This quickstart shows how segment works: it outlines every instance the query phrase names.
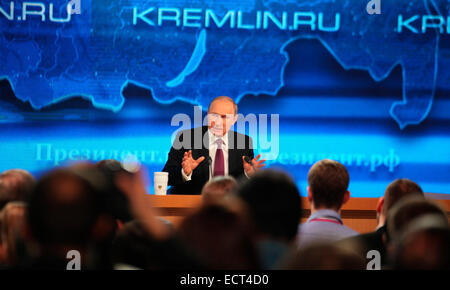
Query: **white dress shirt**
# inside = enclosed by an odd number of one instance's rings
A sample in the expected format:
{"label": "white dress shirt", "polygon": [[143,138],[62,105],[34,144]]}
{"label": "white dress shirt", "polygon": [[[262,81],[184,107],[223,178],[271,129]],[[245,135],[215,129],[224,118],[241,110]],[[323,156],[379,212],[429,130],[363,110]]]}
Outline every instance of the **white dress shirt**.
{"label": "white dress shirt", "polygon": [[[212,178],[211,173],[215,172],[214,171],[215,158],[217,147],[217,145],[216,140],[220,138],[223,142],[222,143],[222,148],[224,159],[224,175],[227,176],[229,171],[228,164],[228,132],[223,136],[219,137],[212,134],[210,130],[208,128],[209,146],[209,157],[210,155],[212,161],[211,168],[210,170],[209,168],[209,179],[211,179]],[[192,176],[192,171],[189,176],[185,174],[184,170],[182,169],[181,168],[183,180],[186,181],[190,181]],[[202,162],[209,162],[206,160]]]}

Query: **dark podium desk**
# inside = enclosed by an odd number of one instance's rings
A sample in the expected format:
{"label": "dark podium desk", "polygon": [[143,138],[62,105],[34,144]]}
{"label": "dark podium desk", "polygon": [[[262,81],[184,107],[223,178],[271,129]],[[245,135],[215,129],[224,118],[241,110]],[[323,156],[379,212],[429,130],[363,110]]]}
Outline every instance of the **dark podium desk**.
{"label": "dark podium desk", "polygon": [[[341,215],[345,224],[356,231],[361,233],[373,231],[376,226],[376,206],[379,198],[351,198],[347,204],[345,204],[341,210]],[[200,195],[169,195],[163,196],[149,195],[149,199],[153,206],[157,208],[160,216],[165,218],[172,222],[176,227],[182,220],[185,216],[192,212],[201,205],[202,200]],[[432,194],[426,194],[427,197],[436,200],[445,208],[450,220],[450,195]],[[306,197],[302,197],[302,223],[310,216],[309,203]]]}

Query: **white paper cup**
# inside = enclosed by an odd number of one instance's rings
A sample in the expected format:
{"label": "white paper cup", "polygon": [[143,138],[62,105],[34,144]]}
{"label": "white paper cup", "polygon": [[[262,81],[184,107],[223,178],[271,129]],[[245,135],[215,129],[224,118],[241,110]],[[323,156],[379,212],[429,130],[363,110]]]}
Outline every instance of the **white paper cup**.
{"label": "white paper cup", "polygon": [[154,172],[154,185],[155,195],[165,195],[167,194],[168,176],[168,172]]}

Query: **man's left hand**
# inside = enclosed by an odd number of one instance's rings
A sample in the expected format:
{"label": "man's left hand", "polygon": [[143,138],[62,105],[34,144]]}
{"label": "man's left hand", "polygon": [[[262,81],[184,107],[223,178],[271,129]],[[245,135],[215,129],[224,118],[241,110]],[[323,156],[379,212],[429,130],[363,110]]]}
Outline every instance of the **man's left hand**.
{"label": "man's left hand", "polygon": [[261,156],[261,154],[259,154],[253,159],[251,161],[253,165],[253,166],[245,161],[245,156],[242,156],[244,169],[245,172],[248,177],[252,176],[255,172],[265,166],[265,159],[258,161]]}

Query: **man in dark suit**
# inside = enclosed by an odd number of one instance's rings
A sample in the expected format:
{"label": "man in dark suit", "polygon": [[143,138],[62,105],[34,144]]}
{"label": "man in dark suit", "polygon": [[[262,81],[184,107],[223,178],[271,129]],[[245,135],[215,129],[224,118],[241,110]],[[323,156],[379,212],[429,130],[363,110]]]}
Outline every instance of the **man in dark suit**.
{"label": "man in dark suit", "polygon": [[[265,165],[265,160],[259,160],[260,155],[254,158],[252,143],[251,137],[229,130],[237,120],[237,105],[231,98],[223,96],[213,99],[208,108],[208,126],[201,127],[183,131],[178,134],[169,153],[168,160],[162,171],[169,172],[169,179],[168,183],[171,187],[169,191],[170,194],[200,194],[203,186],[208,180],[215,176],[232,176],[239,180],[244,176],[249,177],[257,170]],[[248,157],[251,164],[245,161],[245,157]]]}
{"label": "man in dark suit", "polygon": [[383,196],[379,201],[376,208],[377,218],[377,223],[378,223],[376,231],[363,234],[343,240],[339,242],[342,245],[347,245],[360,255],[365,259],[369,250],[377,250],[380,254],[382,268],[388,265],[388,254],[387,245],[390,239],[388,233],[387,216],[391,209],[406,197],[414,196],[418,196],[425,199],[423,191],[418,184],[408,179],[396,179],[388,185]]}

